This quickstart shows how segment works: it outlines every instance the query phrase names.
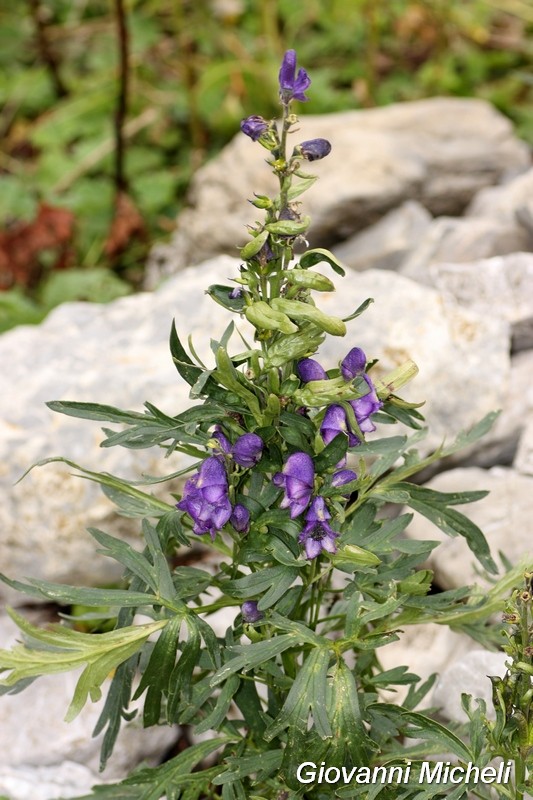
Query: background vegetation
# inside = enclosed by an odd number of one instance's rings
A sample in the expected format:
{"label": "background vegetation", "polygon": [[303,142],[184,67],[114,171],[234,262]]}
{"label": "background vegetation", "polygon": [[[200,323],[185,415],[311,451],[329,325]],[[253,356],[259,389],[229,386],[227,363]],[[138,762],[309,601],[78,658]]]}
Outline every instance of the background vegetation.
{"label": "background vegetation", "polygon": [[312,113],[367,107],[434,95],[469,95],[488,99],[513,119],[520,135],[533,143],[533,9],[528,0],[308,0],[304,3],[278,0],[3,0],[0,20],[0,331],[20,322],[37,322],[56,304],[67,299],[108,300],[141,286],[147,249],[157,240],[169,236],[193,172],[234,136],[242,117],[252,113],[274,115],[278,63],[285,49],[295,46],[301,64],[313,70]]}

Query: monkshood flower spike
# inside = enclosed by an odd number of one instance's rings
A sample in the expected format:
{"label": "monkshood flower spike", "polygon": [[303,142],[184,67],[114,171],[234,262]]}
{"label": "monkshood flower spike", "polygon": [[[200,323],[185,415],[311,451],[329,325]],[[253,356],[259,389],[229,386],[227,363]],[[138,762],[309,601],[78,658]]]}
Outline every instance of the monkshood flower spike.
{"label": "monkshood flower spike", "polygon": [[[142,725],[192,726],[196,742],[157,767],[136,771],[126,781],[133,797],[175,796],[216,800],[364,797],[384,788],[383,796],[415,800],[429,791],[418,783],[419,760],[444,751],[453,763],[465,764],[475,753],[481,767],[497,757],[516,761],[515,777],[494,800],[524,800],[533,753],[531,572],[509,612],[514,619],[508,654],[519,661],[505,679],[492,679],[498,707],[494,724],[484,712],[474,722],[471,744],[433,717],[430,681],[422,683],[405,666],[381,671],[378,649],[403,635],[403,628],[438,621],[492,649],[496,640],[492,618],[512,584],[506,579],[472,595],[460,588],[429,596],[435,582],[430,568],[436,541],[409,539],[410,509],[464,540],[488,574],[497,571],[482,531],[457,510],[484,492],[439,492],[411,480],[417,471],[458,450],[458,443],[442,446],[437,454],[416,452],[423,419],[416,404],[404,401],[397,392],[417,371],[411,361],[386,374],[374,352],[368,358],[348,326],[371,302],[359,296],[343,318],[329,314],[335,286],[330,274],[345,275],[342,265],[327,249],[304,244],[311,224],[301,196],[315,181],[307,163],[326,157],[332,148],[326,139],[307,137],[291,106],[306,99],[311,80],[291,49],[286,52],[279,71],[280,119],[268,121],[255,113],[243,120],[244,146],[268,149],[267,163],[276,181],[276,192],[253,194],[254,223],[244,230],[239,259],[226,282],[208,287],[207,293],[231,318],[223,331],[206,331],[208,364],[184,345],[175,325],[169,338],[173,364],[190,389],[191,407],[165,413],[148,401],[142,414],[97,404],[63,401],[50,404],[55,411],[121,425],[117,432],[104,428],[106,447],[152,448],[166,454],[167,475],[132,482],[65,462],[101,485],[131,526],[126,540],[90,527],[101,552],[121,563],[125,571],[120,585],[81,588],[33,579],[30,585],[0,576],[9,586],[68,609],[60,624],[37,629],[12,611],[25,639],[12,652],[0,650],[0,693],[16,691],[40,675],[85,666],[68,713],[70,719],[110,686],[97,728],[103,732],[102,765],[109,759],[122,722],[142,703]],[[405,772],[388,787],[362,785],[388,764]],[[104,609],[104,623],[95,612],[74,620],[76,607]],[[351,788],[338,785],[341,768],[356,776]],[[416,433],[382,434],[398,421]],[[457,440],[470,445],[490,420]],[[124,785],[104,785],[102,792],[122,798]],[[430,789],[439,798],[449,792],[444,782]],[[410,687],[402,706],[395,684]],[[403,747],[416,738],[418,758]],[[469,784],[463,794],[489,796]],[[323,360],[325,351],[339,354],[329,365]],[[484,724],[488,733],[485,748],[479,740]]]}

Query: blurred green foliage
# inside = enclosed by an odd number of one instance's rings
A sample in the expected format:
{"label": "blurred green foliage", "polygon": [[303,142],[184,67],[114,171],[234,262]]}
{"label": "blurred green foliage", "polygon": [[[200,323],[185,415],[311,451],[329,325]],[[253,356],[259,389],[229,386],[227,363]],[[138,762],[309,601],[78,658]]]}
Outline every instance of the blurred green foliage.
{"label": "blurred green foliage", "polygon": [[[533,9],[528,0],[308,0],[304,3],[280,0],[124,0],[130,50],[126,115],[123,124],[127,191],[145,228],[133,227],[126,246],[109,247],[117,197],[115,119],[120,90],[116,3],[99,0],[2,0],[0,20],[0,233],[35,219],[40,202],[72,212],[75,226],[66,272],[57,277],[53,259],[41,258],[37,277],[0,280],[0,326],[40,319],[50,306],[65,299],[108,300],[142,283],[143,263],[152,242],[169,235],[194,171],[234,135],[242,118],[254,112],[268,117],[277,113],[275,76],[284,49],[295,47],[300,64],[312,71],[312,113],[324,113],[439,95],[477,96],[491,101],[515,122],[519,134],[533,143]],[[97,266],[112,278],[87,276]]]}

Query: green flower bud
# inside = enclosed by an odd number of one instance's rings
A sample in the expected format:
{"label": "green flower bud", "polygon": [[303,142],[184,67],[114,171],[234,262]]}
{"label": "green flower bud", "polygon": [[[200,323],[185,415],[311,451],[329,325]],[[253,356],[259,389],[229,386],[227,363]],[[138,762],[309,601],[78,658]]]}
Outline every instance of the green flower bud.
{"label": "green flower bud", "polygon": [[269,233],[266,229],[259,233],[240,250],[240,255],[243,260],[248,260],[257,254],[261,249],[268,239]]}
{"label": "green flower bud", "polygon": [[324,331],[332,335],[343,336],[346,334],[346,325],[340,318],[329,316],[312,305],[298,301],[279,298],[272,299],[272,306],[277,310],[284,313],[293,319],[311,322]]}
{"label": "green flower bud", "polygon": [[272,308],[269,304],[263,301],[259,301],[246,308],[245,315],[249,322],[259,330],[263,329],[270,330],[278,330],[287,334],[292,334],[298,330],[297,326],[290,320],[288,316],[281,312]]}
{"label": "green flower bud", "polygon": [[287,281],[294,285],[319,291],[334,291],[335,287],[331,280],[319,273],[314,272],[310,270],[306,270],[295,268],[287,272]]}

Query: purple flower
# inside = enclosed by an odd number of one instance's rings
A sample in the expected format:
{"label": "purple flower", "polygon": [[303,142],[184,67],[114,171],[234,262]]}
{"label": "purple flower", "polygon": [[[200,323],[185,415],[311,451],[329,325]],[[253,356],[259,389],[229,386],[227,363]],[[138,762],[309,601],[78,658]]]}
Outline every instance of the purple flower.
{"label": "purple flower", "polygon": [[279,507],[290,509],[290,516],[292,520],[301,514],[307,508],[312,494],[314,481],[314,466],[311,457],[303,452],[297,452],[288,457],[281,473],[277,473],[273,478],[274,485],[285,488],[285,495]]}
{"label": "purple flower", "polygon": [[233,458],[238,465],[246,468],[250,468],[256,465],[259,461],[261,457],[263,448],[263,441],[257,434],[251,433],[246,433],[239,437],[235,443],[232,449]]}
{"label": "purple flower", "polygon": [[230,453],[231,449],[231,443],[223,432],[220,426],[217,425],[213,434],[212,437],[217,443],[217,448],[221,454],[226,454]]}
{"label": "purple flower", "polygon": [[241,533],[245,533],[249,530],[250,516],[249,510],[241,504],[236,504],[233,509],[230,519],[230,523],[237,532]]}
{"label": "purple flower", "polygon": [[256,115],[252,115],[241,121],[240,127],[243,133],[254,141],[258,141],[261,136],[269,129],[269,124],[263,117]]}
{"label": "purple flower", "polygon": [[258,610],[258,602],[250,600],[243,603],[241,607],[241,611],[242,617],[244,622],[249,623],[254,623],[264,618],[264,614]]}
{"label": "purple flower", "polygon": [[344,433],[348,435],[349,443],[350,448],[356,446],[359,442],[358,437],[353,434],[349,427],[345,410],[341,405],[333,404],[326,411],[320,429],[323,440],[326,445],[330,442],[340,433]]}
{"label": "purple flower", "polygon": [[280,97],[283,104],[286,104],[293,99],[304,102],[308,100],[304,93],[309,88],[311,81],[305,69],[300,68],[296,76],[296,53],[293,49],[289,49],[284,55],[279,74]]}
{"label": "purple flower", "polygon": [[328,377],[325,371],[322,367],[316,360],[309,358],[304,358],[297,363],[297,371],[301,380],[306,383],[310,381],[323,380],[327,380]]}
{"label": "purple flower", "polygon": [[363,373],[366,365],[366,356],[362,348],[354,347],[348,353],[341,363],[340,367],[343,378],[347,381],[350,381],[359,375]]}
{"label": "purple flower", "polygon": [[340,487],[357,479],[357,474],[353,470],[347,469],[341,469],[333,474],[331,481],[331,485],[334,487]]}
{"label": "purple flower", "polygon": [[334,554],[337,550],[335,540],[339,535],[337,532],[333,531],[327,521],[332,517],[327,508],[323,497],[318,496],[313,499],[305,518],[306,524],[298,538],[299,543],[304,545],[307,558],[312,559],[316,557],[324,550]]}
{"label": "purple flower", "polygon": [[375,388],[369,376],[365,374],[363,377],[369,388],[368,393],[364,396],[350,402],[354,412],[358,425],[363,433],[367,433],[376,430],[376,426],[372,422],[370,417],[382,407],[383,403],[378,399]]}
{"label": "purple flower", "polygon": [[228,295],[230,299],[240,299],[243,295],[243,289],[239,287],[235,287],[230,291]]}
{"label": "purple flower", "polygon": [[217,531],[223,528],[230,518],[232,510],[228,495],[228,482],[225,467],[221,460],[217,456],[207,457],[202,464],[198,473],[186,482],[182,499],[177,505],[179,509],[186,512],[194,520],[193,532],[200,535],[208,532],[213,540]]}
{"label": "purple flower", "polygon": [[317,138],[303,142],[295,148],[296,153],[301,155],[302,157],[311,162],[326,157],[331,151],[331,144],[327,139]]}

